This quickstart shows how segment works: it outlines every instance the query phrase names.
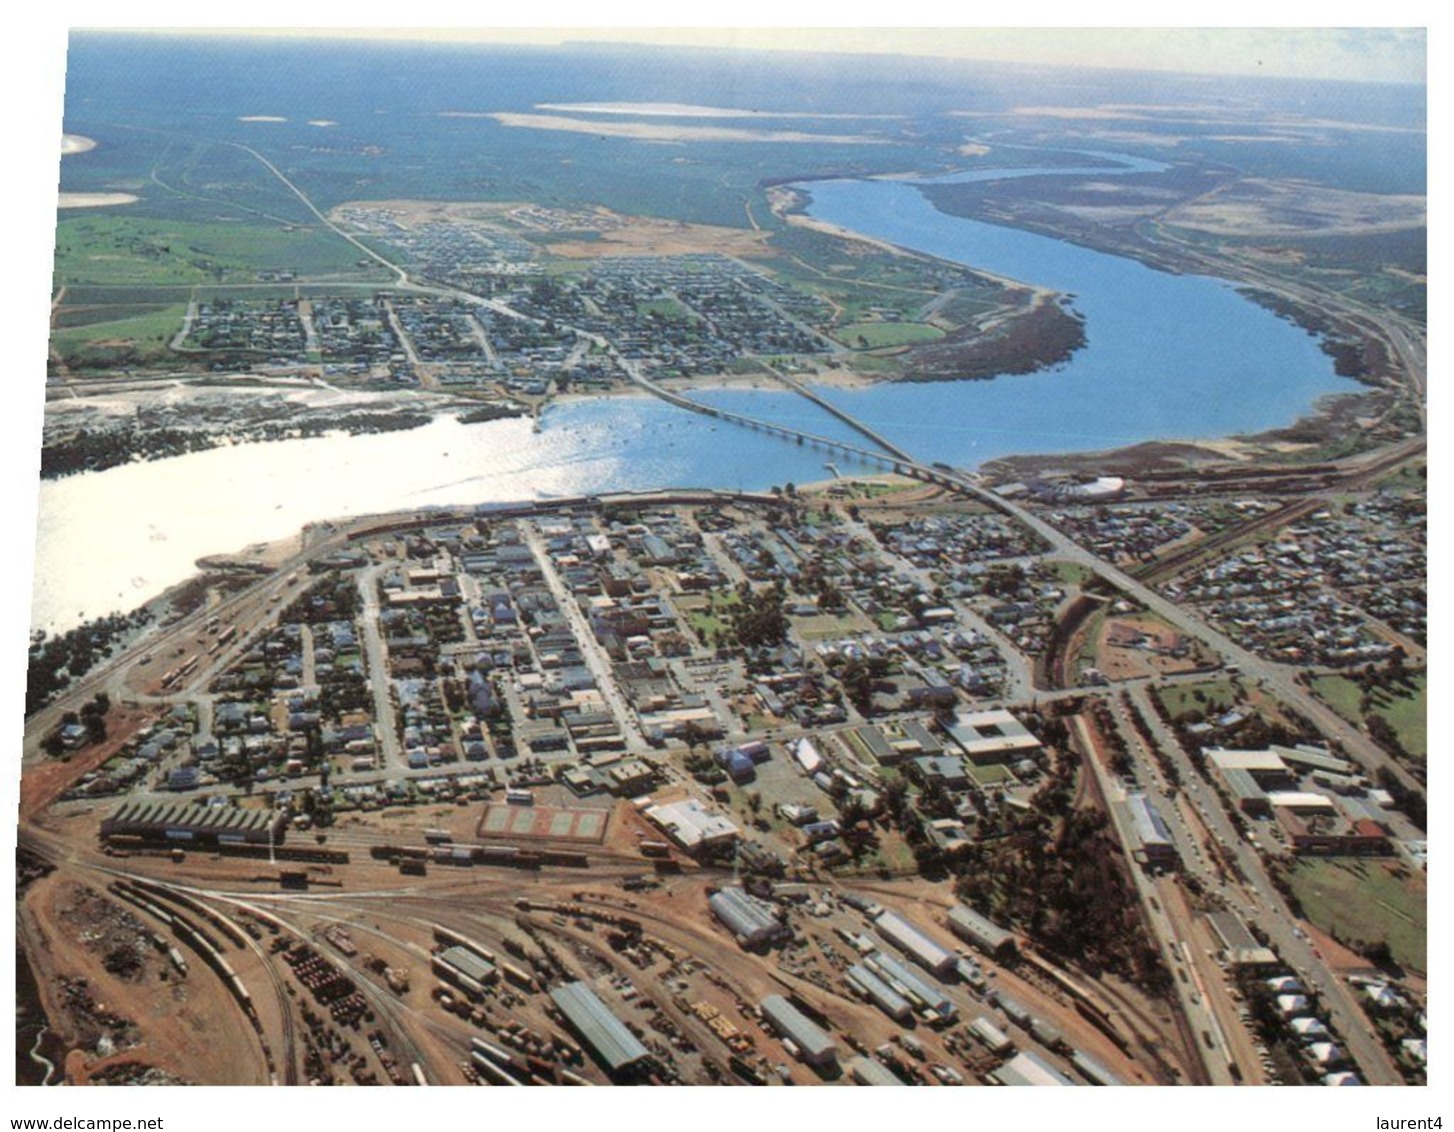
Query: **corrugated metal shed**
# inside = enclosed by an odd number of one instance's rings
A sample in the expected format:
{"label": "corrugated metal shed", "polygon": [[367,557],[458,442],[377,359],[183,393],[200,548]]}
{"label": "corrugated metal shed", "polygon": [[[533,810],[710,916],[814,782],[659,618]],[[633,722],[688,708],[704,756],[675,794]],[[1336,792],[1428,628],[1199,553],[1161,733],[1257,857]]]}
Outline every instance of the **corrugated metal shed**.
{"label": "corrugated metal shed", "polygon": [[1017,1054],[1004,1065],[992,1073],[991,1077],[1003,1085],[1012,1086],[1070,1086],[1076,1083],[1032,1052],[1024,1051]]}
{"label": "corrugated metal shed", "polygon": [[1077,1050],[1072,1053],[1070,1060],[1073,1066],[1094,1085],[1105,1086],[1123,1086],[1124,1082],[1120,1078],[1084,1052]]}
{"label": "corrugated metal shed", "polygon": [[613,1074],[651,1056],[649,1051],[605,1005],[588,985],[582,982],[573,982],[552,989],[549,994],[572,1028],[592,1049]]}
{"label": "corrugated metal shed", "polygon": [[865,993],[872,1002],[897,1022],[905,1022],[912,1016],[912,1008],[909,1002],[864,965],[857,964],[848,968],[846,975],[847,979]]}
{"label": "corrugated metal shed", "polygon": [[251,842],[264,843],[280,834],[284,816],[280,810],[247,810],[231,807],[162,803],[128,802],[117,808],[102,823],[100,833],[105,837],[122,834],[155,837],[178,833],[206,839],[228,834],[234,838]]}
{"label": "corrugated metal shed", "polygon": [[956,956],[939,945],[906,919],[891,911],[884,911],[875,922],[875,926],[880,935],[896,946],[917,963],[939,976],[947,975],[956,962]]}
{"label": "corrugated metal shed", "polygon": [[864,1056],[857,1056],[848,1062],[847,1066],[853,1079],[860,1085],[873,1086],[901,1086],[905,1083],[880,1063]]}
{"label": "corrugated metal shed", "polygon": [[947,915],[949,928],[958,936],[986,953],[997,956],[1004,952],[1012,955],[1018,948],[1014,935],[963,904],[956,904]]}
{"label": "corrugated metal shed", "polygon": [[927,983],[890,956],[880,951],[874,951],[864,959],[867,966],[918,1007],[932,1012],[947,1020],[956,1017],[957,1009],[943,992]]}
{"label": "corrugated metal shed", "polygon": [[467,948],[458,945],[447,948],[436,955],[436,959],[452,967],[483,985],[492,982],[496,976],[496,967]]}
{"label": "corrugated metal shed", "polygon": [[740,888],[730,887],[722,889],[708,897],[709,907],[715,916],[736,936],[751,944],[769,941],[784,932],[784,926],[772,913],[772,909],[764,903],[757,900]]}
{"label": "corrugated metal shed", "polygon": [[779,1035],[793,1042],[801,1052],[804,1060],[812,1064],[825,1064],[836,1059],[836,1042],[781,995],[772,995],[761,1000],[760,1009]]}

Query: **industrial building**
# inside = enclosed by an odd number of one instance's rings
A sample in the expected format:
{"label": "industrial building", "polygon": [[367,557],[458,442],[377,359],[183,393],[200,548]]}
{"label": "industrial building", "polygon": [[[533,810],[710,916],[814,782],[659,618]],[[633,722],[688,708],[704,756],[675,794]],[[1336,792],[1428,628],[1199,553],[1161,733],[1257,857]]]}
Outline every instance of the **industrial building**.
{"label": "industrial building", "polygon": [[590,1048],[596,1058],[613,1077],[630,1075],[651,1058],[650,1052],[606,1006],[587,984],[577,981],[554,988],[548,993],[569,1026]]}
{"label": "industrial building", "polygon": [[875,920],[875,927],[879,934],[917,963],[938,977],[946,977],[954,968],[957,957],[936,943],[910,922],[892,911],[885,911]]}
{"label": "industrial building", "polygon": [[1077,1084],[1033,1052],[1022,1051],[989,1075],[998,1084],[1009,1086],[1069,1086]]}
{"label": "industrial building", "polygon": [[1007,1035],[986,1018],[978,1017],[971,1023],[969,1028],[972,1035],[978,1038],[993,1053],[997,1055],[1004,1055],[1014,1051],[1014,1043]]}
{"label": "industrial building", "polygon": [[484,988],[496,981],[498,974],[495,966],[468,948],[458,945],[447,948],[434,955],[431,960],[431,970],[438,978],[463,990],[476,999],[484,993]]}
{"label": "industrial building", "polygon": [[863,993],[866,998],[896,1022],[904,1024],[912,1020],[912,1008],[910,1003],[864,965],[857,964],[847,968],[846,977],[850,984]]}
{"label": "industrial building", "polygon": [[768,946],[791,935],[791,930],[779,920],[772,906],[752,896],[739,887],[726,887],[708,896],[709,907],[715,917],[729,929],[742,947],[755,947]]}
{"label": "industrial building", "polygon": [[173,842],[192,842],[204,844],[260,844],[281,843],[287,817],[282,811],[241,809],[227,806],[203,806],[171,803],[129,802],[122,805],[101,822],[100,837],[129,836]]}
{"label": "industrial building", "polygon": [[856,1056],[846,1064],[854,1081],[860,1085],[871,1086],[901,1086],[905,1083],[880,1063],[864,1056]]}
{"label": "industrial building", "polygon": [[655,824],[684,850],[694,852],[709,848],[732,845],[740,837],[740,829],[723,815],[704,806],[694,798],[674,803],[653,805],[644,809],[644,815]]}
{"label": "industrial building", "polygon": [[1028,1031],[1031,1025],[1034,1016],[1026,1006],[1007,995],[996,993],[993,999],[1011,1022]]}
{"label": "industrial building", "polygon": [[909,1000],[916,1008],[931,1016],[937,1022],[952,1023],[957,1016],[957,1008],[942,991],[915,975],[899,962],[881,951],[873,951],[865,957],[865,965],[897,992]]}
{"label": "industrial building", "polygon": [[1075,1049],[1070,1056],[1071,1065],[1092,1085],[1105,1086],[1123,1086],[1125,1082],[1093,1058],[1081,1051]]}
{"label": "industrial building", "polygon": [[1158,868],[1173,868],[1179,860],[1179,856],[1165,821],[1145,794],[1137,792],[1128,794],[1125,801],[1125,808],[1130,824],[1130,831],[1136,844],[1131,847],[1132,855],[1149,867]]}
{"label": "industrial building", "polygon": [[963,904],[957,904],[948,912],[947,923],[954,934],[982,952],[1001,962],[1008,962],[1018,955],[1018,946],[1014,935]]}
{"label": "industrial building", "polygon": [[824,1067],[836,1063],[837,1047],[832,1038],[781,995],[770,995],[761,1001],[760,1010],[777,1034],[795,1047],[803,1061],[814,1066]]}

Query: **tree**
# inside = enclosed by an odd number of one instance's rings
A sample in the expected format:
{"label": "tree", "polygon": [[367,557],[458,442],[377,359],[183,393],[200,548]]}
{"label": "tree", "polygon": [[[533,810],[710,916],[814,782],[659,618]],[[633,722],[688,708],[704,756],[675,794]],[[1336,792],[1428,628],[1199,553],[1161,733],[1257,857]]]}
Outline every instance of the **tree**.
{"label": "tree", "polygon": [[698,746],[704,745],[707,741],[707,734],[698,723],[689,719],[683,725],[680,732],[680,737],[687,745],[690,751],[695,751]]}
{"label": "tree", "polygon": [[866,717],[872,715],[873,676],[868,664],[860,657],[852,657],[841,669],[838,677],[845,694],[858,712]]}
{"label": "tree", "polygon": [[788,627],[781,588],[775,585],[753,592],[748,586],[741,602],[732,610],[732,626],[740,646],[745,648],[776,647],[785,639]]}

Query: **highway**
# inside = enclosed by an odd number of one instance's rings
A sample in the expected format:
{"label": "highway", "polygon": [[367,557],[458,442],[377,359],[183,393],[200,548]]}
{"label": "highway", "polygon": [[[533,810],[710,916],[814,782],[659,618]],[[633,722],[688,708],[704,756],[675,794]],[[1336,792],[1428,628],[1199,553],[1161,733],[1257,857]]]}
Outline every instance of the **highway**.
{"label": "highway", "polygon": [[[1263,861],[1226,814],[1216,793],[1202,780],[1185,751],[1153,709],[1147,684],[1132,689],[1132,698],[1161,750],[1170,758],[1180,774],[1182,794],[1216,842],[1229,852],[1248,881],[1246,888],[1217,881],[1212,890],[1220,892],[1229,907],[1263,930],[1276,950],[1322,998],[1324,1011],[1370,1084],[1402,1084],[1402,1079],[1381,1044],[1372,1036],[1368,1022],[1353,998],[1347,984],[1338,979],[1314,951],[1270,879]],[[1181,825],[1187,838],[1186,819],[1170,807],[1159,807],[1168,824]],[[1159,771],[1148,760],[1143,763],[1142,772],[1159,778]],[[1210,869],[1197,870],[1205,883],[1213,883]]]}

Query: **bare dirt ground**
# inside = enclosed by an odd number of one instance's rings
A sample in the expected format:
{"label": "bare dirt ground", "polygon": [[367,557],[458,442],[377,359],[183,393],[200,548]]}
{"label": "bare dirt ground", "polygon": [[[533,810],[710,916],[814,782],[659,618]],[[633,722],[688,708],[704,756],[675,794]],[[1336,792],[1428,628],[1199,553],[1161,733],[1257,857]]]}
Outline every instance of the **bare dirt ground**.
{"label": "bare dirt ground", "polygon": [[553,254],[568,258],[587,259],[615,256],[676,256],[692,254],[714,253],[729,256],[761,256],[777,254],[768,243],[768,233],[639,217],[631,217],[623,225],[601,231],[599,240],[571,240],[547,243],[545,248]]}
{"label": "bare dirt ground", "polygon": [[69,878],[65,867],[33,885],[17,910],[17,928],[28,949],[48,1017],[73,1048],[66,1059],[66,1077],[73,1083],[86,1083],[111,1066],[153,1067],[180,1081],[254,1085],[267,1083],[254,1053],[245,1049],[253,1034],[217,978],[192,955],[186,976],[179,973],[149,939],[154,927],[128,907],[92,886]]}
{"label": "bare dirt ground", "polygon": [[[133,194],[122,192],[61,192],[56,206],[60,209],[72,209],[106,207],[134,203],[141,198]],[[96,343],[101,346],[106,343]]]}
{"label": "bare dirt ground", "polygon": [[1303,182],[1244,179],[1173,208],[1163,215],[1167,224],[1227,237],[1365,235],[1421,228],[1427,224],[1427,201],[1424,196],[1375,194],[1344,191]]}
{"label": "bare dirt ground", "polygon": [[[1108,619],[1103,623],[1096,645],[1096,667],[1109,679],[1114,681],[1140,677],[1170,675],[1195,670],[1209,663],[1212,658],[1199,643],[1183,636],[1158,619],[1150,617],[1117,617]],[[1187,649],[1185,656],[1172,656],[1170,650],[1179,647]],[[1145,638],[1142,643],[1130,644],[1135,638]]]}
{"label": "bare dirt ground", "polygon": [[[776,254],[767,241],[770,233],[620,214],[601,207],[563,209],[518,202],[439,202],[410,200],[354,201],[334,207],[329,218],[346,223],[348,211],[360,209],[387,214],[393,221],[409,229],[431,222],[473,224],[526,235],[540,242],[548,252],[567,258],[588,259],[615,256],[669,256],[710,253],[732,256],[762,257]],[[569,238],[580,233],[594,233],[595,239]],[[548,237],[557,232],[563,237],[553,241]]]}

